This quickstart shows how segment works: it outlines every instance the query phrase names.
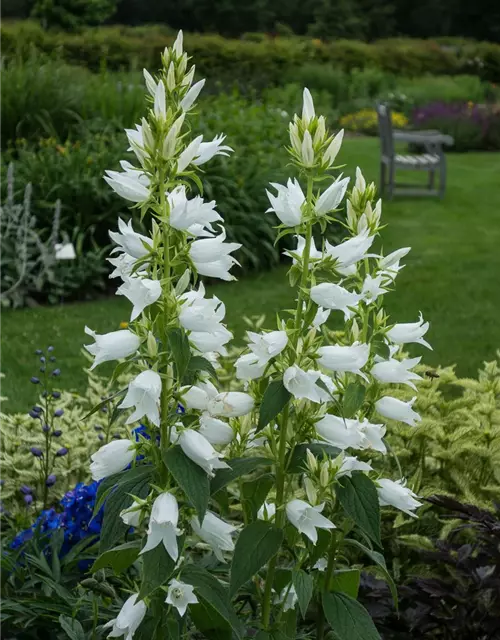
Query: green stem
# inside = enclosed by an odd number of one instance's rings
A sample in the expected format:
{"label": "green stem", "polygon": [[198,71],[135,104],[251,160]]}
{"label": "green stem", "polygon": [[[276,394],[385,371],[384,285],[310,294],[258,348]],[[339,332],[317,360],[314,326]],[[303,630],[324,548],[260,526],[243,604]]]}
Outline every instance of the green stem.
{"label": "green stem", "polygon": [[[286,466],[287,435],[289,415],[289,403],[283,410],[279,436],[278,460],[276,466],[276,526],[284,528],[286,518],[284,506]],[[302,323],[304,297],[309,275],[309,263],[312,238],[312,222],[307,222],[305,236],[305,245],[302,257],[302,271],[296,309],[294,325],[294,333],[292,339],[292,346],[294,351],[290,362],[291,366],[296,358],[296,351],[300,336],[300,331]],[[262,620],[264,628],[269,629],[272,597],[272,589],[277,562],[277,556],[274,556],[269,564],[266,577],[262,608]],[[309,175],[307,185],[307,207],[312,208],[313,184],[313,178]]]}
{"label": "green stem", "polygon": [[[164,305],[168,305],[168,300],[170,296],[170,238],[168,221],[167,202],[166,204],[164,181],[165,183],[165,174],[163,170],[160,174],[160,203],[163,216],[162,222],[163,226],[163,278],[165,282],[164,289]],[[162,381],[161,406],[161,418],[160,422],[161,438],[160,444],[162,452],[167,451],[169,444],[169,431],[168,420],[169,400],[170,392],[168,375],[169,373],[168,355],[165,359],[165,375]],[[166,346],[166,334],[164,341]]]}
{"label": "green stem", "polygon": [[[328,557],[328,562],[324,578],[324,583],[322,592],[325,593],[329,592],[336,561],[336,556],[340,541],[337,541],[336,531],[331,533],[331,542]],[[324,636],[325,619],[323,611],[321,599],[320,598],[318,609],[317,631],[316,636],[317,640],[323,640]]]}

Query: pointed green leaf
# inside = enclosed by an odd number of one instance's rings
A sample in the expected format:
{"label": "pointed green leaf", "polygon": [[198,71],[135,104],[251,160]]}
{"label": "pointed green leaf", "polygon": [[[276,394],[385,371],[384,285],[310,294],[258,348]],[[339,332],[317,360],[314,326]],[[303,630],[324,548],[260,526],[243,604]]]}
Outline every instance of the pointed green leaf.
{"label": "pointed green leaf", "polygon": [[285,388],[282,380],[272,380],[264,393],[259,414],[259,419],[257,431],[261,430],[269,424],[274,419],[279,415],[290,399],[291,395],[289,391]]}
{"label": "pointed green leaf", "polygon": [[247,482],[243,483],[241,488],[242,496],[254,521],[256,519],[258,511],[263,504],[269,492],[275,483],[274,475],[266,474]]}
{"label": "pointed green leaf", "polygon": [[117,392],[106,398],[102,401],[93,407],[91,411],[86,414],[80,421],[84,421],[107,405],[110,401],[116,398],[126,394],[128,388],[125,388]]}
{"label": "pointed green leaf", "polygon": [[241,531],[236,544],[231,567],[230,584],[230,595],[234,596],[240,587],[253,577],[271,558],[277,554],[283,541],[283,531],[271,523],[261,520],[257,520],[246,527]]}
{"label": "pointed green leaf", "polygon": [[210,491],[210,483],[206,472],[183,453],[182,449],[178,445],[170,448],[163,454],[163,459],[167,468],[186,495],[187,498],[196,510],[200,521],[202,522],[208,506]]}
{"label": "pointed green leaf", "polygon": [[176,327],[169,330],[167,334],[167,338],[174,362],[175,362],[178,378],[182,379],[188,367],[191,356],[191,352],[188,338],[184,330]]}
{"label": "pointed green leaf", "polygon": [[140,540],[136,540],[118,546],[103,553],[96,559],[91,569],[93,573],[102,568],[108,566],[112,568],[115,573],[119,574],[133,564],[133,563],[138,557],[140,549]]}
{"label": "pointed green leaf", "polygon": [[336,592],[342,592],[355,599],[357,598],[359,589],[360,579],[360,571],[357,569],[346,569],[344,570],[339,570],[335,571],[332,578],[331,589]]}
{"label": "pointed green leaf", "polygon": [[59,617],[59,622],[61,627],[69,638],[72,640],[85,640],[86,636],[84,632],[83,628],[80,622],[74,618],[61,614]]}
{"label": "pointed green leaf", "polygon": [[217,374],[215,369],[212,363],[205,358],[201,356],[191,356],[185,377],[184,384],[193,384],[196,376],[196,373],[201,371],[209,374],[209,376],[215,380],[217,380]]}
{"label": "pointed green leaf", "polygon": [[175,568],[175,562],[168,554],[162,542],[154,548],[140,556],[142,559],[142,581],[138,599],[140,600],[148,596],[160,586],[167,582]]}
{"label": "pointed green leaf", "polygon": [[227,485],[234,480],[250,473],[254,471],[261,466],[274,464],[272,460],[264,457],[249,457],[245,458],[234,458],[226,461],[230,468],[217,471],[215,477],[211,480],[210,487],[210,492],[212,495]]}
{"label": "pointed green leaf", "polygon": [[313,579],[311,575],[302,570],[300,570],[293,574],[293,584],[297,595],[299,607],[303,618],[305,618],[313,593],[314,583]]}
{"label": "pointed green leaf", "polygon": [[341,478],[336,488],[337,496],[345,512],[366,535],[381,548],[380,529],[380,509],[377,491],[374,483],[364,473],[358,472],[353,472],[351,477],[345,476]]}
{"label": "pointed green leaf", "polygon": [[306,451],[309,449],[313,455],[321,460],[323,457],[334,458],[338,456],[341,450],[326,443],[310,443],[297,445],[294,449],[287,467],[287,471],[290,473],[302,473],[305,469],[307,457]]}
{"label": "pointed green leaf", "polygon": [[112,475],[102,480],[97,490],[95,506],[94,505],[93,517],[97,514],[102,506],[106,498],[114,487],[117,487],[123,484],[133,483],[140,480],[146,476],[151,476],[153,470],[152,466],[146,465],[139,465]]}
{"label": "pointed green leaf", "polygon": [[366,390],[364,386],[359,381],[354,383],[351,383],[346,387],[343,398],[343,416],[346,418],[352,418],[359,410],[362,406],[364,401]]}
{"label": "pointed green leaf", "polygon": [[325,593],[323,596],[323,610],[326,618],[332,629],[335,640],[381,640],[378,632],[370,616],[364,607],[355,600],[344,593]]}

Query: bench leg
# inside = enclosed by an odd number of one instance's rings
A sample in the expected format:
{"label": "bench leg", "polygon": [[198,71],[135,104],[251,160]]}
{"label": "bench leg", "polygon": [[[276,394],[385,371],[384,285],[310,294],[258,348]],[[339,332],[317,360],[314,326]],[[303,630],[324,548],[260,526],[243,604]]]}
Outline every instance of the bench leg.
{"label": "bench leg", "polygon": [[388,200],[392,200],[394,193],[395,170],[395,168],[394,163],[391,162],[390,166],[389,167],[389,172],[388,193]]}
{"label": "bench leg", "polygon": [[383,196],[385,191],[386,183],[386,167],[385,163],[381,162],[380,169],[380,183],[379,188],[380,196]]}
{"label": "bench leg", "polygon": [[435,172],[434,170],[430,170],[429,173],[428,188],[431,192],[434,188],[435,178]]}
{"label": "bench leg", "polygon": [[444,156],[443,156],[440,163],[440,177],[439,196],[442,200],[444,198],[446,187],[446,160]]}

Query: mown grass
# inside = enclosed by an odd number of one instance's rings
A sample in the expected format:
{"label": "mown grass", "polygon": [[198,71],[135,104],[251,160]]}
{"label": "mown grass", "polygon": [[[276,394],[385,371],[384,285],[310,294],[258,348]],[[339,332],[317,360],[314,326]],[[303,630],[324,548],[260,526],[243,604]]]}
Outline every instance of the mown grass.
{"label": "mown grass", "polygon": [[[383,232],[382,241],[385,253],[402,246],[412,246],[412,251],[406,260],[407,266],[398,277],[397,290],[386,297],[386,306],[395,321],[413,321],[420,310],[431,323],[429,338],[434,347],[433,353],[416,349],[430,366],[457,363],[460,375],[473,375],[482,362],[492,358],[500,343],[500,180],[500,154],[470,153],[466,154],[449,154],[449,184],[445,200],[398,198],[391,202],[384,202],[383,217],[388,226]],[[28,382],[39,366],[33,350],[52,344],[62,372],[60,383],[65,388],[84,389],[86,377],[82,369],[85,361],[79,350],[86,339],[83,333],[85,323],[100,332],[112,331],[128,318],[130,306],[123,298],[115,297],[94,302],[5,312],[2,319],[2,370],[6,375],[2,382],[2,394],[10,399],[4,404],[4,410],[27,410],[35,399],[35,389]],[[244,316],[266,314],[269,326],[273,323],[275,312],[293,303],[293,295],[287,284],[285,266],[250,278],[239,273],[239,282],[210,286],[209,293],[219,296],[226,304],[228,325],[240,338],[245,329]],[[378,143],[376,139],[352,138],[345,141],[340,158],[351,175],[358,164],[369,180],[378,180]]]}

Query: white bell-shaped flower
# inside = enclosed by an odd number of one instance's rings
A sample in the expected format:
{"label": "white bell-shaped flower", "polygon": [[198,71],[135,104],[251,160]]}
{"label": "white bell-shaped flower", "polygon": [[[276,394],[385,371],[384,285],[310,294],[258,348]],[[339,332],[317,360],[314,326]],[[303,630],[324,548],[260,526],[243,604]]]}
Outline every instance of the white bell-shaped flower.
{"label": "white bell-shaped flower", "polygon": [[410,247],[406,247],[397,250],[391,253],[384,257],[380,258],[379,263],[379,269],[386,270],[391,268],[410,252],[411,248]]}
{"label": "white bell-shaped flower", "polygon": [[120,217],[118,221],[119,232],[109,232],[110,238],[128,255],[136,259],[142,258],[148,254],[148,247],[152,247],[152,239],[135,232],[132,227],[132,220],[127,225]]}
{"label": "white bell-shaped flower", "polygon": [[225,314],[225,305],[215,296],[209,300],[204,298],[205,288],[200,284],[199,290],[195,292],[190,291],[180,296],[179,300],[182,304],[179,314],[179,321],[182,327],[188,331],[213,333],[222,330],[221,322],[223,321]]}
{"label": "white bell-shaped flower", "polygon": [[250,339],[249,348],[258,359],[258,364],[260,365],[265,364],[282,352],[288,343],[288,337],[286,331],[272,331],[268,333],[259,334],[248,330],[247,334]]}
{"label": "white bell-shaped flower", "polygon": [[382,424],[377,424],[371,423],[366,419],[365,419],[359,423],[359,427],[365,438],[363,445],[363,449],[371,449],[385,454],[387,451],[386,444],[382,441],[386,433],[386,427]]}
{"label": "white bell-shaped flower", "polygon": [[329,414],[327,414],[315,424],[315,429],[319,436],[329,444],[343,450],[350,448],[355,449],[365,449],[366,437],[360,426],[358,419],[349,419]]}
{"label": "white bell-shaped flower", "polygon": [[182,185],[173,190],[167,197],[170,208],[169,222],[172,227],[179,230],[188,230],[193,224],[198,224],[204,227],[210,223],[222,220],[221,216],[215,210],[216,201],[205,202],[202,197],[198,196],[188,199],[186,193],[186,187]]}
{"label": "white bell-shaped flower", "polygon": [[312,326],[317,329],[321,326],[328,320],[331,310],[329,309],[325,309],[322,307],[318,307],[316,314],[312,322]]}
{"label": "white bell-shaped flower", "polygon": [[121,330],[112,332],[105,334],[99,334],[85,326],[85,333],[93,337],[96,343],[90,345],[85,345],[85,349],[96,358],[90,369],[92,370],[100,364],[109,361],[125,358],[131,355],[137,351],[140,345],[140,338],[129,330]]}
{"label": "white bell-shaped flower", "polygon": [[337,261],[339,266],[345,268],[355,264],[365,258],[367,252],[374,240],[375,236],[370,236],[368,229],[361,233],[335,246],[330,245],[327,241],[325,244],[326,248],[326,254]]}
{"label": "white bell-shaped flower", "polygon": [[199,274],[218,278],[227,281],[235,279],[229,272],[229,271],[234,264],[238,264],[235,258],[228,254],[240,248],[242,245],[238,243],[225,243],[226,233],[224,228],[222,228],[222,233],[218,236],[214,238],[196,240],[191,243],[189,253],[191,259],[196,269]]}
{"label": "white bell-shaped flower", "polygon": [[389,479],[378,479],[376,482],[380,506],[392,506],[402,511],[412,517],[416,518],[415,509],[423,505],[415,498],[419,497],[413,491],[406,487],[403,480],[394,481]]}
{"label": "white bell-shaped flower", "polygon": [[208,405],[208,411],[212,416],[233,417],[239,417],[247,414],[251,412],[254,406],[254,400],[249,394],[241,392],[223,392],[211,399]]}
{"label": "white bell-shaped flower", "polygon": [[200,416],[200,424],[199,433],[207,439],[213,446],[224,446],[230,443],[234,437],[234,433],[230,425],[225,422],[206,413]]}
{"label": "white bell-shaped flower", "polygon": [[320,357],[318,361],[320,365],[331,371],[340,372],[350,372],[359,375],[365,379],[368,379],[361,370],[367,363],[370,353],[370,345],[356,342],[349,346],[334,345],[319,348],[318,353]]}
{"label": "white bell-shaped flower", "polygon": [[417,422],[421,421],[421,416],[412,409],[413,405],[416,400],[416,396],[407,402],[388,396],[386,396],[379,399],[375,404],[376,411],[385,418],[396,420],[407,424],[412,427],[415,427]]}
{"label": "white bell-shaped flower", "polygon": [[321,307],[332,310],[339,310],[343,312],[346,320],[350,319],[354,313],[351,309],[356,309],[359,303],[363,299],[362,295],[349,291],[343,287],[334,283],[322,283],[312,287],[310,293],[311,299]]}
{"label": "white bell-shaped flower", "polygon": [[220,134],[212,140],[208,142],[201,142],[198,149],[193,165],[199,166],[210,160],[217,155],[229,156],[227,155],[234,150],[229,146],[222,144],[227,136]]}
{"label": "white bell-shaped flower", "polygon": [[230,468],[222,459],[224,454],[217,452],[206,438],[200,433],[191,429],[186,429],[180,434],[178,442],[185,455],[202,468],[211,477],[215,476],[214,469]]}
{"label": "white bell-shaped flower", "polygon": [[150,196],[150,189],[139,179],[139,175],[135,175],[129,172],[120,172],[108,170],[103,178],[113,190],[124,199],[137,203],[147,200]]}
{"label": "white bell-shaped flower", "polygon": [[147,370],[142,372],[130,382],[127,393],[119,408],[125,409],[126,408],[135,407],[135,411],[127,418],[126,425],[137,421],[145,416],[156,426],[160,426],[160,419],[159,410],[162,384],[160,375],[156,372],[151,370]]}
{"label": "white bell-shaped flower", "polygon": [[125,277],[122,285],[117,290],[117,295],[123,295],[132,303],[133,307],[130,320],[133,321],[141,314],[146,307],[156,302],[161,297],[162,291],[161,282],[158,280],[133,276],[134,277]]}
{"label": "white bell-shaped flower", "polygon": [[107,444],[101,447],[98,451],[91,455],[91,461],[90,470],[93,480],[97,481],[124,470],[135,459],[135,445],[131,440],[125,439],[113,440]]}
{"label": "white bell-shaped flower", "polygon": [[208,380],[204,382],[200,381],[195,385],[182,387],[181,392],[182,402],[187,409],[193,409],[203,411],[207,410],[210,400],[218,395],[218,389]]}
{"label": "white bell-shaped flower", "polygon": [[153,504],[147,534],[147,541],[140,554],[145,553],[155,548],[162,543],[169,556],[176,562],[179,555],[177,539],[181,532],[177,529],[179,515],[179,511],[176,498],[170,492],[165,492],[157,496]]}
{"label": "white bell-shaped flower", "polygon": [[344,454],[342,454],[342,460],[341,465],[339,469],[336,474],[336,479],[345,476],[352,477],[352,471],[358,471],[367,472],[373,470],[370,464],[359,460],[359,459],[353,456],[347,456]]}
{"label": "white bell-shaped flower", "polygon": [[181,617],[183,617],[189,604],[194,604],[198,603],[198,599],[194,593],[194,588],[193,586],[174,579],[169,582],[169,585],[165,602],[166,603],[173,606],[178,612]]}
{"label": "white bell-shaped flower", "polygon": [[269,503],[265,501],[259,509],[257,513],[258,519],[270,521],[274,519],[276,511],[276,505],[273,503]]}
{"label": "white bell-shaped flower", "polygon": [[380,382],[384,383],[405,384],[416,390],[415,384],[411,380],[422,380],[421,376],[410,370],[420,362],[421,358],[416,358],[397,360],[392,358],[375,364],[371,370],[372,376]]}
{"label": "white bell-shaped flower", "polygon": [[315,545],[318,539],[317,528],[329,530],[336,528],[334,524],[325,517],[321,515],[325,505],[312,506],[303,500],[295,499],[287,503],[286,508],[287,517],[291,524],[296,527],[299,532],[304,534]]}
{"label": "white bell-shaped flower", "polygon": [[305,201],[305,196],[297,180],[288,179],[287,185],[285,186],[275,183],[270,184],[278,191],[276,196],[266,190],[266,193],[270,202],[271,206],[266,212],[274,212],[284,226],[292,227],[297,226],[302,221],[302,207]]}
{"label": "white bell-shaped flower", "polygon": [[248,381],[260,378],[263,374],[266,368],[266,363],[262,364],[259,364],[258,357],[251,353],[240,356],[235,362],[236,376],[238,380]]}
{"label": "white bell-shaped flower", "polygon": [[[297,264],[297,259],[295,256],[302,258],[306,243],[306,241],[304,237],[297,235],[293,236],[297,239],[297,248],[290,250],[285,250],[282,254],[292,257],[293,264]],[[323,256],[322,252],[318,250],[315,245],[314,238],[311,238],[311,242],[310,246],[309,257],[310,262],[321,260]]]}
{"label": "white bell-shaped flower", "polygon": [[124,637],[125,640],[132,640],[135,633],[141,624],[147,612],[147,606],[143,600],[137,601],[138,593],[132,595],[127,599],[119,613],[117,618],[111,620],[104,625],[104,629],[112,629],[107,638],[115,638]]}
{"label": "white bell-shaped flower", "polygon": [[[296,365],[293,365],[285,370],[283,378],[283,383],[286,389],[297,399],[307,399],[313,402],[318,403],[327,402],[331,400],[331,394],[335,394],[336,388],[332,380],[327,376],[318,371],[314,370],[305,371]],[[324,385],[321,386],[317,384],[320,379]],[[326,387],[330,393],[327,392],[322,386]]]}
{"label": "white bell-shaped flower", "polygon": [[129,508],[125,509],[120,512],[120,517],[125,524],[131,527],[137,528],[139,526],[141,519],[141,509],[140,504],[134,501]]}
{"label": "white bell-shaped flower", "polygon": [[234,551],[235,546],[231,536],[238,528],[228,524],[208,510],[201,525],[197,517],[193,517],[190,522],[194,532],[197,536],[211,547],[220,563],[225,561],[222,551],[226,551],[230,552]]}
{"label": "white bell-shaped flower", "polygon": [[275,596],[274,600],[274,604],[281,605],[284,612],[294,609],[298,601],[298,597],[295,589],[293,585],[289,585],[283,589],[280,593]]}
{"label": "white bell-shaped flower", "polygon": [[225,345],[233,338],[233,334],[221,324],[218,330],[210,332],[191,332],[189,336],[190,341],[200,353],[215,352],[225,356],[227,352]]}
{"label": "white bell-shaped flower", "polygon": [[324,191],[318,199],[315,205],[315,211],[317,216],[322,216],[336,209],[344,197],[349,183],[350,178],[344,178],[342,179],[339,177]]}
{"label": "white bell-shaped flower", "polygon": [[414,343],[420,344],[432,350],[431,346],[423,337],[429,329],[429,322],[424,322],[422,315],[421,313],[420,316],[419,321],[412,323],[402,323],[393,325],[386,333],[387,338],[392,342],[399,345]]}

